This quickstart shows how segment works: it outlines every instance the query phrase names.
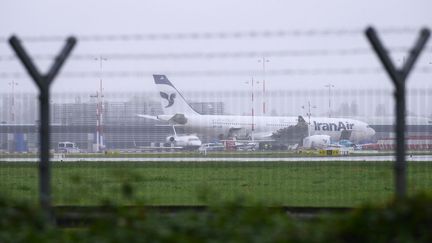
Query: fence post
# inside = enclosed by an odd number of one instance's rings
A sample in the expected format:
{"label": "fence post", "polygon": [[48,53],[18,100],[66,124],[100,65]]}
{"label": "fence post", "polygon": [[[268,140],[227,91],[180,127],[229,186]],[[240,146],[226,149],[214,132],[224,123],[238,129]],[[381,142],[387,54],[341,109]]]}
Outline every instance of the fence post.
{"label": "fence post", "polygon": [[378,37],[375,31],[372,27],[368,27],[366,31],[366,35],[379,58],[383,64],[393,83],[395,88],[395,94],[396,105],[395,109],[396,113],[396,126],[395,130],[397,138],[396,153],[396,160],[394,165],[396,198],[401,198],[405,197],[407,189],[406,170],[405,143],[405,117],[406,105],[405,101],[406,93],[406,80],[416,61],[424,47],[430,35],[430,31],[427,29],[422,29],[419,37],[416,43],[411,50],[408,58],[401,69],[397,69],[393,64],[393,63],[390,59],[388,54]]}
{"label": "fence post", "polygon": [[51,209],[51,195],[49,154],[50,140],[49,117],[50,113],[49,108],[49,96],[50,94],[49,89],[52,82],[58,73],[60,69],[71,52],[76,43],[76,39],[73,37],[69,37],[64,47],[60,53],[56,58],[54,63],[49,70],[47,74],[43,75],[39,72],[16,36],[12,36],[9,40],[11,46],[25,67],[27,71],[39,88],[40,129],[39,134],[40,150],[39,175],[39,195],[40,205],[47,220],[51,221],[55,219]]}

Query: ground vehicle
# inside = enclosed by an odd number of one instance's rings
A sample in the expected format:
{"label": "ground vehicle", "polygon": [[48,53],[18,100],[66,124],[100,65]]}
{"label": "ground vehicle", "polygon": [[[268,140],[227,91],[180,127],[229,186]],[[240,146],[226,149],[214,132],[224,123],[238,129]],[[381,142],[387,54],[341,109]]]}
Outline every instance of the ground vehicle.
{"label": "ground vehicle", "polygon": [[71,142],[64,141],[66,142],[59,142],[57,147],[57,151],[61,153],[79,153],[80,151],[80,150],[75,143]]}
{"label": "ground vehicle", "polygon": [[225,150],[225,146],[221,143],[205,143],[200,146],[198,150],[200,153],[204,153],[210,151],[223,151]]}
{"label": "ground vehicle", "polygon": [[324,148],[330,145],[331,143],[331,139],[329,135],[311,135],[313,136],[309,136],[303,139],[303,148],[311,149]]}
{"label": "ground vehicle", "polygon": [[236,146],[237,151],[255,151],[259,146],[259,144],[255,142],[239,142]]}

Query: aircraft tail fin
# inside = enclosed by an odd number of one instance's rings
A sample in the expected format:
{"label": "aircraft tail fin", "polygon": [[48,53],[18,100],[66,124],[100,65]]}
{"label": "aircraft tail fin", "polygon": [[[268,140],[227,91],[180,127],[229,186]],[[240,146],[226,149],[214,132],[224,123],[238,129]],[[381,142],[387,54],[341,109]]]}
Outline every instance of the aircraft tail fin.
{"label": "aircraft tail fin", "polygon": [[198,115],[199,113],[194,110],[187,102],[183,96],[168,79],[165,75],[158,75],[154,74],[153,77],[156,85],[159,91],[159,95],[161,99],[163,109],[165,114],[181,114]]}

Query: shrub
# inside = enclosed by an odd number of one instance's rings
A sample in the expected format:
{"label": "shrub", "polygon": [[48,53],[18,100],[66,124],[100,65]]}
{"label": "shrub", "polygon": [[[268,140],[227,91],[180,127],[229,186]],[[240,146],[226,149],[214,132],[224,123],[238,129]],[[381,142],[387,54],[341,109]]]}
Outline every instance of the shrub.
{"label": "shrub", "polygon": [[0,204],[0,242],[432,242],[432,198],[423,194],[402,200],[394,201],[382,206],[365,206],[348,213],[326,215],[308,219],[294,219],[290,217],[282,210],[260,206],[243,206],[242,200],[211,207],[203,212],[158,213],[147,211],[143,208],[129,209],[111,206],[105,215],[88,226],[74,229],[62,229],[47,223],[44,219],[39,209],[24,204],[8,204],[3,200]]}

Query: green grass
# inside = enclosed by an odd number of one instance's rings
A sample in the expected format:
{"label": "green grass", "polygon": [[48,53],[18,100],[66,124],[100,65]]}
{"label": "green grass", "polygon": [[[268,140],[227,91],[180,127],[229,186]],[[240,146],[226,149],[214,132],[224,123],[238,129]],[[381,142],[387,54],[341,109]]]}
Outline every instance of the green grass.
{"label": "green grass", "polygon": [[[263,202],[268,205],[307,206],[356,206],[365,202],[383,202],[393,195],[393,170],[390,162],[322,162],[209,162],[203,163],[191,162],[114,163],[110,162],[52,163],[52,191],[55,205],[99,205],[103,202],[109,201],[120,204],[132,204],[143,203],[155,205],[199,205],[214,201],[234,199],[241,196],[253,201]],[[38,180],[36,163],[0,163],[0,194],[9,198],[37,202]],[[432,191],[432,163],[413,163],[409,165],[408,185],[410,194],[419,191]]]}

